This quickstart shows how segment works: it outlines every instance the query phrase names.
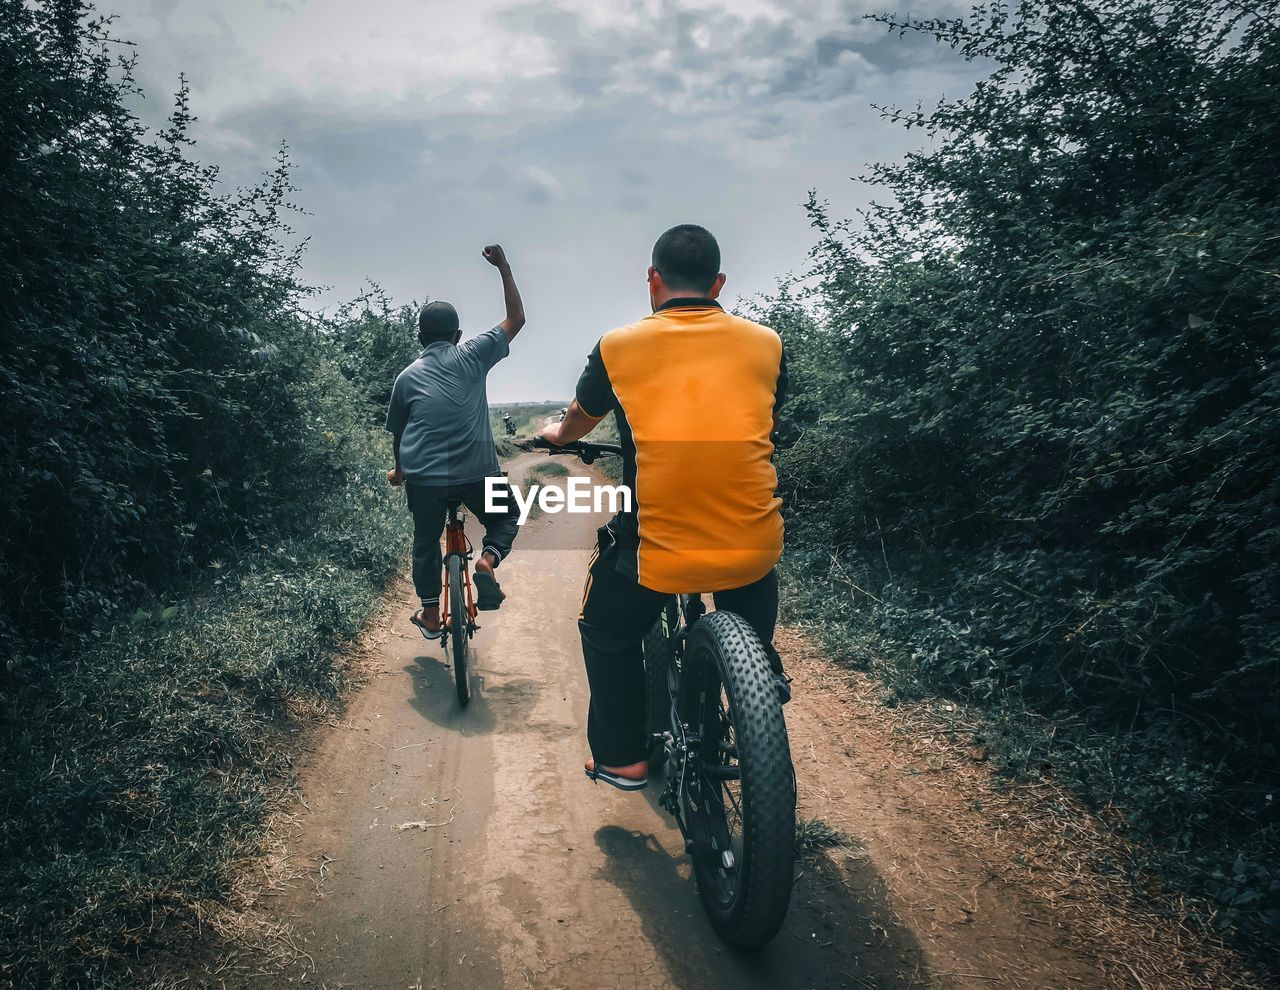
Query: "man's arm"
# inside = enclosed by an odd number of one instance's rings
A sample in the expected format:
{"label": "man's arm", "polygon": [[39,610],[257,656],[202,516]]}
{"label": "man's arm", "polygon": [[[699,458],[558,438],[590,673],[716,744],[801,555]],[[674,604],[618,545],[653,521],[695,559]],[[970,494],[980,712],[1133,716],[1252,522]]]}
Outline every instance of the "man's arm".
{"label": "man's arm", "polygon": [[486,260],[497,268],[502,278],[506,316],[499,325],[511,342],[526,323],[521,296],[514,280],[511,269],[501,246],[495,244],[484,248],[483,255]]}
{"label": "man's arm", "polygon": [[395,467],[387,472],[387,478],[391,485],[397,487],[404,483],[405,480],[401,463],[400,451],[401,441],[403,435],[403,431],[393,434],[393,450]]}
{"label": "man's arm", "polygon": [[398,377],[392,391],[386,422],[386,428],[393,436],[394,469],[386,471],[387,480],[394,486],[398,486],[404,482],[404,478],[401,462],[400,450],[402,437],[407,424],[407,417],[400,378]]}
{"label": "man's arm", "polygon": [[542,431],[542,436],[554,445],[562,445],[584,437],[612,410],[617,406],[617,400],[602,356],[601,343],[597,344],[588,357],[586,366],[576,386],[574,398],[567,408],[563,421],[551,424]]}
{"label": "man's arm", "polygon": [[575,398],[570,404],[562,421],[548,425],[542,432],[542,436],[553,445],[560,446],[580,439],[590,433],[601,420],[591,417],[584,411]]}

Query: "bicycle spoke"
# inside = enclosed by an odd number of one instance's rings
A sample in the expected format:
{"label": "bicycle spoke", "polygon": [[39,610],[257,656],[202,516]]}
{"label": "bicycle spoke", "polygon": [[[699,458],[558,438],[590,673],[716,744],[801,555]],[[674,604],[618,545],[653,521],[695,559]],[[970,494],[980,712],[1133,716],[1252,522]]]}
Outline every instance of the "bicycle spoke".
{"label": "bicycle spoke", "polygon": [[719,737],[716,742],[718,751],[725,760],[724,767],[708,768],[717,780],[719,793],[728,800],[729,808],[725,808],[726,828],[736,856],[742,852],[742,806],[737,789],[740,785],[740,770],[729,763],[730,758],[736,762],[738,749],[734,729],[731,709],[724,694],[724,688],[720,685],[718,703]]}

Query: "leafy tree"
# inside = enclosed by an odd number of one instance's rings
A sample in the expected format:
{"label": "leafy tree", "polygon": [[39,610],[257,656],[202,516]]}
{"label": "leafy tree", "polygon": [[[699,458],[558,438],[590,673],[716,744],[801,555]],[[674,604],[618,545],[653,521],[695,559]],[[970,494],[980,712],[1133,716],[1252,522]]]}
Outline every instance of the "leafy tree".
{"label": "leafy tree", "polygon": [[344,678],[332,656],[336,643],[356,635],[406,544],[401,500],[380,478],[390,453],[369,401],[383,351],[360,352],[375,337],[390,348],[390,331],[350,312],[325,322],[307,313],[290,229],[290,164],[283,148],[260,185],[227,193],[215,169],[193,159],[187,88],[179,89],[168,126],[152,135],[129,112],[133,65],[88,6],[71,0],[0,0],[0,492],[0,753],[0,984],[7,986],[136,986],[135,956],[164,919],[227,891],[237,858],[252,852],[267,804],[277,798],[289,760],[279,755],[279,726],[332,702]]}
{"label": "leafy tree", "polygon": [[835,220],[816,198],[808,210],[821,239],[814,253],[816,315],[796,314],[789,298],[771,301],[789,320],[793,369],[812,396],[793,414],[802,439],[783,459],[793,545],[814,573],[879,580],[852,593],[874,608],[882,630],[908,646],[915,677],[979,699],[1020,699],[1056,718],[1084,715],[1092,726],[1117,726],[1193,762],[1196,787],[1184,789],[1133,779],[1119,786],[1148,803],[1134,823],[1180,847],[1191,836],[1275,836],[1276,726],[1280,721],[1280,340],[1280,196],[1280,41],[1276,6],[1223,0],[1027,0],[1013,5],[983,1],[962,19],[879,19],[893,30],[929,34],[992,71],[963,100],[885,114],[932,139],[926,149],[870,172],[889,197],[853,222]]}
{"label": "leafy tree", "polygon": [[221,190],[217,170],[189,156],[192,117],[184,83],[166,128],[151,136],[127,108],[133,62],[118,55],[105,22],[75,0],[34,3],[0,0],[0,180],[7,194],[0,230],[0,496],[6,518],[0,537],[0,636],[97,635],[118,608],[172,581],[194,565],[258,544],[305,522],[308,508],[358,465],[350,425],[360,413],[336,366],[341,355],[298,306],[305,289],[297,277],[300,246],[289,247],[290,164],[283,148],[261,185],[228,193]]}
{"label": "leafy tree", "polygon": [[382,424],[396,375],[417,358],[421,350],[417,337],[417,305],[395,306],[378,284],[370,283],[366,292],[340,308],[331,322],[330,330],[341,349],[341,370],[356,386],[370,407],[369,416]]}

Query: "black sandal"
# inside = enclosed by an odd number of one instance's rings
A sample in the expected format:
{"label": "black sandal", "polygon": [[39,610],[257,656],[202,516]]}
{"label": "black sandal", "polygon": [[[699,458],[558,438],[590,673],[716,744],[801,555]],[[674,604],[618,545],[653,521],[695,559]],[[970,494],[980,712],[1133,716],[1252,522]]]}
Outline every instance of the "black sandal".
{"label": "black sandal", "polygon": [[622,791],[630,792],[645,789],[648,783],[647,776],[638,780],[624,777],[610,772],[602,767],[597,763],[593,769],[584,768],[585,775],[594,782],[604,782]]}
{"label": "black sandal", "polygon": [[501,590],[500,586],[492,574],[477,570],[474,574],[474,581],[477,592],[477,598],[476,607],[480,610],[488,611],[498,609],[505,598],[505,594]]}
{"label": "black sandal", "polygon": [[420,609],[411,616],[411,621],[428,641],[434,641],[439,639],[442,631],[442,626],[432,630],[420,617],[424,610]]}

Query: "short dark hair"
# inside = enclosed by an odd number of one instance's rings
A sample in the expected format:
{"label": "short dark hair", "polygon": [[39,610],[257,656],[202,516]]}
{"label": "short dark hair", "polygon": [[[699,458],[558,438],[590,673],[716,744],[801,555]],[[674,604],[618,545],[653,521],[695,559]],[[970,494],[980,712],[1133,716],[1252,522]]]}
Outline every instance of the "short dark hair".
{"label": "short dark hair", "polygon": [[451,304],[441,301],[433,301],[424,306],[420,312],[418,320],[418,335],[420,343],[424,345],[434,340],[452,340],[460,325],[459,318],[456,310]]}
{"label": "short dark hair", "polygon": [[721,256],[717,241],[709,231],[698,225],[685,224],[671,227],[659,237],[652,251],[652,266],[658,270],[667,286],[672,289],[704,293],[709,291],[720,272]]}

